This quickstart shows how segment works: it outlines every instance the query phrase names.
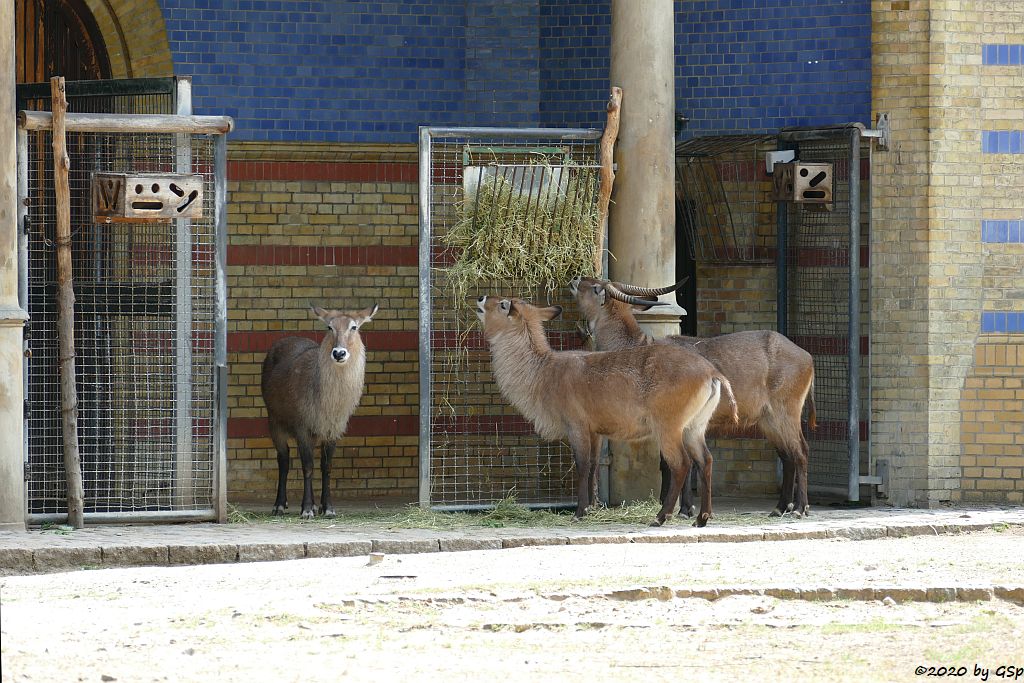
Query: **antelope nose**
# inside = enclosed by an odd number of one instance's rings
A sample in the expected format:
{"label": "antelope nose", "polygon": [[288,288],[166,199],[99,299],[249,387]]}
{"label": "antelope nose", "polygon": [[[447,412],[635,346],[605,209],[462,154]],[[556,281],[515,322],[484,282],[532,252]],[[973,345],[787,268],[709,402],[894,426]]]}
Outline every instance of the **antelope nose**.
{"label": "antelope nose", "polygon": [[350,354],[347,349],[339,347],[332,348],[332,356],[336,362],[345,362]]}

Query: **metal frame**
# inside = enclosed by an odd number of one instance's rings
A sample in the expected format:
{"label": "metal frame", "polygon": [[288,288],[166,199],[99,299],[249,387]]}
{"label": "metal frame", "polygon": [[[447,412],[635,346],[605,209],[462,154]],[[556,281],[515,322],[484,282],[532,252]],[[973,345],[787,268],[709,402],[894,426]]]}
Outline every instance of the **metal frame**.
{"label": "metal frame", "polygon": [[[468,139],[481,139],[501,137],[513,137],[526,140],[599,140],[603,133],[598,129],[446,127],[432,127],[424,126],[419,129],[419,332],[419,397],[420,403],[419,426],[419,503],[421,507],[439,510],[459,510],[488,509],[493,506],[486,504],[431,505],[431,461],[432,421],[431,376],[432,359],[431,344],[431,291],[433,281],[431,275],[432,198],[431,191],[431,163],[433,139],[437,137],[456,137]],[[553,507],[548,504],[525,504],[530,507]]]}
{"label": "metal frame", "polygon": [[[849,147],[849,288],[847,342],[848,383],[847,448],[848,476],[846,495],[849,502],[860,502],[860,369],[861,365],[860,342],[860,258],[861,187],[860,178],[861,138],[866,137],[864,126],[858,122],[843,125],[814,128],[787,128],[779,133],[778,150],[793,149],[797,143],[812,141],[833,141],[847,136]],[[777,249],[777,322],[780,333],[788,334],[788,265],[786,261],[786,237],[788,230],[788,204],[780,201],[777,205],[778,238]],[[870,439],[868,445],[870,459]]]}
{"label": "metal frame", "polygon": [[[226,347],[227,313],[226,257],[227,213],[227,155],[226,134],[234,125],[230,117],[198,117],[187,115],[190,110],[190,79],[176,79],[178,115],[67,114],[67,130],[86,132],[167,133],[186,137],[196,134],[213,135],[214,199],[213,222],[214,253],[213,408],[213,456],[212,505],[210,509],[85,513],[87,523],[123,523],[131,521],[227,521],[226,483],[227,356]],[[28,196],[28,130],[48,130],[51,126],[51,118],[47,113],[20,111],[19,115],[18,146],[19,214],[21,229],[19,233],[19,304],[28,311],[28,212],[25,200]],[[176,385],[189,384],[191,371],[191,322],[182,323],[182,312],[175,323],[179,341],[183,338],[188,341],[177,344],[176,360],[187,365],[177,367]],[[64,521],[66,514],[27,514],[29,523]],[[177,238],[191,237],[191,221],[177,220],[175,229]],[[174,432],[180,437],[185,431],[191,440],[191,417],[183,426],[180,416]],[[191,157],[179,146],[176,164],[190,164]],[[191,462],[179,463],[178,475],[191,475]],[[25,462],[28,457],[28,429],[25,429]],[[179,258],[178,277],[183,274]],[[188,271],[184,276],[187,281],[192,275]],[[183,445],[178,443],[179,456]],[[178,294],[183,293],[179,282]],[[26,369],[26,396],[28,378]]]}

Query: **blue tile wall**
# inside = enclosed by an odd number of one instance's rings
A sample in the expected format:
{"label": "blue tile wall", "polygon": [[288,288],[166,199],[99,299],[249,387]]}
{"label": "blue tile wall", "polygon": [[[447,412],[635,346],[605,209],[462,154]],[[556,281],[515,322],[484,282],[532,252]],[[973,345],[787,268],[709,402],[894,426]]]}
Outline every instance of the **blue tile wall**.
{"label": "blue tile wall", "polygon": [[676,63],[677,109],[690,117],[687,136],[739,132],[772,132],[783,127],[858,122],[870,125],[870,93],[871,21],[869,0],[819,0],[813,3],[790,0],[700,0],[676,3],[677,19]]}
{"label": "blue tile wall", "polygon": [[542,0],[540,4],[540,36],[541,96],[540,107],[541,125],[551,127],[603,127],[606,119],[605,108],[609,92],[611,16],[609,0]]}
{"label": "blue tile wall", "polygon": [[982,313],[982,333],[1002,333],[1011,334],[1024,333],[1024,312],[1002,311],[987,311]]}
{"label": "blue tile wall", "polygon": [[983,243],[1024,243],[1024,221],[1018,220],[983,220],[981,229],[982,239]]}
{"label": "blue tile wall", "polygon": [[237,128],[231,139],[255,140],[386,142],[413,142],[419,124],[453,125],[463,121],[466,19],[465,2],[418,0],[375,1],[295,0],[161,0],[176,73],[193,76],[194,111],[198,114],[221,114],[234,116]]}
{"label": "blue tile wall", "polygon": [[539,57],[537,49],[539,28],[537,2],[518,0],[474,0],[466,3],[465,75],[463,105],[461,113],[471,125],[486,126],[539,126]]}
{"label": "blue tile wall", "polygon": [[1016,44],[987,44],[982,46],[983,65],[1019,65],[1024,64],[1024,45]]}
{"label": "blue tile wall", "polygon": [[[232,115],[237,120],[233,139],[371,142],[413,142],[419,125],[602,126],[609,84],[611,0],[160,0],[177,74],[192,75],[195,113]],[[870,122],[870,0],[818,0],[810,4],[789,0],[676,0],[676,109],[691,118],[687,135],[746,131],[767,132],[786,126],[827,124],[852,121]]]}
{"label": "blue tile wall", "polygon": [[982,131],[982,152],[994,154],[1019,154],[1024,153],[1024,132],[1020,131]]}

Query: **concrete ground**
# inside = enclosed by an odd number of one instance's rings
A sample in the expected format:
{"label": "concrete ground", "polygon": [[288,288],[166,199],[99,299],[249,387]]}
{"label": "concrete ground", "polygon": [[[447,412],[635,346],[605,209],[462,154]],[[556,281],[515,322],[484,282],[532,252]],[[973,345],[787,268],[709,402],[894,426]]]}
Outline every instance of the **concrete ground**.
{"label": "concrete ground", "polygon": [[767,501],[724,498],[716,501],[716,515],[730,521],[696,530],[685,520],[675,519],[661,529],[635,525],[569,528],[468,528],[456,530],[402,529],[376,525],[346,523],[345,507],[331,523],[204,523],[97,526],[71,532],[60,527],[22,531],[0,531],[0,575],[30,574],[90,568],[216,564],[311,558],[349,557],[379,553],[394,555],[557,545],[651,543],[718,543],[837,538],[853,540],[966,533],[999,525],[1024,525],[1024,508],[991,506],[925,510],[884,507],[845,508],[818,506],[807,519],[769,519],[765,513],[773,505]]}

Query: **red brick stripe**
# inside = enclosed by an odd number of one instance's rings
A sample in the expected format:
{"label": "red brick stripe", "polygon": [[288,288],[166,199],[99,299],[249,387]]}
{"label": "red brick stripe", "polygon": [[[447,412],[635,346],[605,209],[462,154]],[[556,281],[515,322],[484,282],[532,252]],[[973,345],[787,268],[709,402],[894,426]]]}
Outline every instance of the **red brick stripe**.
{"label": "red brick stripe", "polygon": [[[298,336],[310,339],[317,343],[321,342],[324,332],[303,330],[301,331],[246,332],[232,332],[227,335],[227,350],[231,353],[265,353],[275,341],[286,336]],[[378,351],[416,351],[418,347],[418,333],[414,331],[378,331],[362,330],[361,335],[369,352]]]}
{"label": "red brick stripe", "polygon": [[[357,416],[350,418],[346,432],[346,436],[364,437],[377,436],[415,436],[419,435],[418,416],[413,415],[393,416]],[[255,438],[270,437],[266,418],[236,418],[228,418],[227,425],[227,438]]]}
{"label": "red brick stripe", "polygon": [[385,162],[311,162],[249,161],[237,160],[228,162],[228,178],[233,181],[294,181],[298,180],[315,181],[391,182],[416,183],[418,178],[418,167],[416,163]]}
{"label": "red brick stripe", "polygon": [[[848,338],[840,336],[816,335],[797,335],[789,337],[793,342],[815,356],[844,356],[848,354]],[[865,356],[869,354],[869,336],[860,336],[860,355]]]}
{"label": "red brick stripe", "polygon": [[418,266],[418,246],[401,246],[317,247],[286,245],[236,245],[227,247],[227,265],[238,266],[292,266],[296,265],[317,266],[335,265],[340,266],[380,266],[413,267]]}

